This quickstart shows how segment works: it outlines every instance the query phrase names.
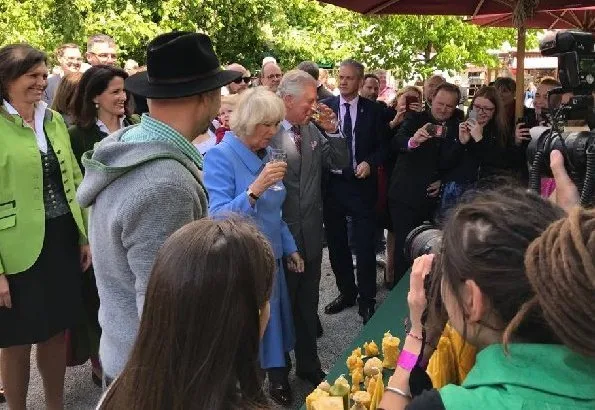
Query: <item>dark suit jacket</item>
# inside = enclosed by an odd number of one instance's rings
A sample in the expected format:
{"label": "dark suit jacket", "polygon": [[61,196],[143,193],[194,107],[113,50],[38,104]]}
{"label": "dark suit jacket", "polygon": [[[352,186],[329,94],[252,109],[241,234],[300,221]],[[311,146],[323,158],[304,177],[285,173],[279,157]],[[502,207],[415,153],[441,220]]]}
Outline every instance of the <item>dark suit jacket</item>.
{"label": "dark suit jacket", "polygon": [[460,151],[465,148],[458,141],[458,131],[459,119],[454,116],[446,122],[447,132],[445,137],[431,138],[415,149],[408,149],[408,142],[417,130],[427,123],[437,123],[432,117],[428,110],[418,113],[410,113],[406,118],[391,141],[391,150],[399,153],[391,179],[389,190],[389,198],[396,201],[401,202],[413,207],[424,206],[429,203],[426,190],[430,184],[439,179],[450,169],[456,165],[456,159],[460,157]]}
{"label": "dark suit jacket", "polygon": [[328,98],[332,98],[334,95],[327,89],[326,89],[322,84],[317,87],[317,100],[319,101]]}

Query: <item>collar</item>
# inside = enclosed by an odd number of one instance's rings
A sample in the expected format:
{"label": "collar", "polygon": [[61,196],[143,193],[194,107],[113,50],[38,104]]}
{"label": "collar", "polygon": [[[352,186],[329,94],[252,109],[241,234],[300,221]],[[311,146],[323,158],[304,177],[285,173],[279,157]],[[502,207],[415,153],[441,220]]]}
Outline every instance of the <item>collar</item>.
{"label": "collar", "polygon": [[353,99],[350,101],[345,100],[341,94],[339,97],[339,104],[342,108],[343,104],[348,103],[352,106],[355,105],[357,108],[357,106],[359,102],[359,95],[358,95]]}
{"label": "collar", "polygon": [[[96,124],[99,128],[100,131],[105,133],[109,135],[111,133],[106,125],[99,119],[97,119]],[[124,127],[124,117],[120,117],[119,119],[120,125],[120,129]]]}
{"label": "collar", "polygon": [[[37,118],[40,114],[45,116],[45,112],[48,107],[47,103],[46,103],[42,100],[38,101],[40,102],[35,103],[34,116],[34,118]],[[3,100],[3,106],[7,113],[11,115],[18,115],[20,118],[20,115],[16,109],[6,100]]]}
{"label": "collar", "polygon": [[284,120],[280,122],[282,123],[280,124],[286,131],[290,131],[293,126],[288,120],[284,119]]}
{"label": "collar", "polygon": [[[268,160],[268,155],[262,159],[258,157],[257,153],[251,151],[236,135],[233,131],[227,131],[221,143],[229,144],[231,148],[240,158],[253,175],[259,172]],[[267,148],[267,154],[268,152],[270,148]]]}

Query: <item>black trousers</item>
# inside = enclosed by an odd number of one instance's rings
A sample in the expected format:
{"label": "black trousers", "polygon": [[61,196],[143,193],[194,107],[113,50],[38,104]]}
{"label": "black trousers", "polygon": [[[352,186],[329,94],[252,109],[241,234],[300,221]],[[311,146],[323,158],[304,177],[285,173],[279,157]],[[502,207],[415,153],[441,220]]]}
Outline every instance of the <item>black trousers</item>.
{"label": "black trousers", "polygon": [[[376,261],[375,254],[376,216],[374,207],[376,198],[373,191],[370,195],[362,195],[361,191],[357,189],[357,184],[363,181],[350,182],[340,177],[332,177],[325,197],[324,220],[327,236],[327,241],[331,266],[335,275],[337,286],[341,294],[350,299],[355,300],[359,292],[360,300],[360,306],[371,306],[375,305],[376,287]],[[346,217],[351,216],[355,250],[357,261],[357,286],[355,281],[352,256],[349,246]]]}
{"label": "black trousers", "polygon": [[389,208],[391,215],[395,243],[394,252],[394,284],[398,283],[405,274],[411,265],[408,257],[405,256],[404,248],[407,235],[416,227],[421,225],[426,221],[432,220],[433,214],[435,207],[435,203],[430,201],[420,206],[415,207],[401,202],[389,199]]}
{"label": "black trousers", "polygon": [[296,338],[295,350],[296,368],[296,373],[309,373],[321,368],[321,366],[317,351],[317,332],[319,293],[321,274],[322,252],[312,260],[305,261],[305,268],[303,273],[295,273],[285,269],[288,290],[292,306]]}

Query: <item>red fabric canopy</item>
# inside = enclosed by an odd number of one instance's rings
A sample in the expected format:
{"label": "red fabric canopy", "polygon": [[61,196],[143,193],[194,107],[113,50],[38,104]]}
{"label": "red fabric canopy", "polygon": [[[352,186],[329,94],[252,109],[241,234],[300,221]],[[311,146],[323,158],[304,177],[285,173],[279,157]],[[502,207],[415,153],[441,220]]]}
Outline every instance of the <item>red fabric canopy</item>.
{"label": "red fabric canopy", "polygon": [[[510,13],[515,7],[517,0],[320,0],[323,2],[332,4],[364,14],[404,14],[427,15],[450,15],[473,16],[489,14],[499,14]],[[548,10],[574,8],[592,6],[594,0],[540,0],[537,10]]]}
{"label": "red fabric canopy", "polygon": [[[525,21],[525,28],[550,29],[576,29],[584,31],[595,32],[595,6],[582,8],[561,10],[540,11],[536,12],[534,16]],[[479,15],[469,20],[474,24],[481,26],[498,27],[515,27],[513,19],[512,13],[497,15]]]}

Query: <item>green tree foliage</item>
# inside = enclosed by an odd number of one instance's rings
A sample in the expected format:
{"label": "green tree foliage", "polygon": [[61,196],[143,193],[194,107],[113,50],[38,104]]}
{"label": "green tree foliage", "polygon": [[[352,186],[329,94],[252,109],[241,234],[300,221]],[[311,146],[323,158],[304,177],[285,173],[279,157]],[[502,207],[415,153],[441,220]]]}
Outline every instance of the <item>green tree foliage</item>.
{"label": "green tree foliage", "polygon": [[157,34],[172,30],[186,30],[203,32],[209,34],[223,63],[240,62],[252,70],[258,69],[262,58],[269,55],[276,57],[285,70],[293,67],[300,61],[307,59],[325,63],[335,63],[349,56],[362,60],[370,68],[382,67],[399,70],[403,78],[410,78],[415,72],[425,75],[434,70],[461,70],[467,63],[493,65],[497,62],[486,50],[499,48],[506,39],[514,45],[514,31],[503,29],[483,29],[464,22],[456,17],[387,16],[383,17],[367,17],[312,0],[124,0],[1,0],[0,5],[0,44],[27,42],[51,53],[60,43],[75,42],[85,51],[85,40],[90,34],[103,33],[111,35],[119,45],[121,59],[133,58],[142,63],[147,42]]}

